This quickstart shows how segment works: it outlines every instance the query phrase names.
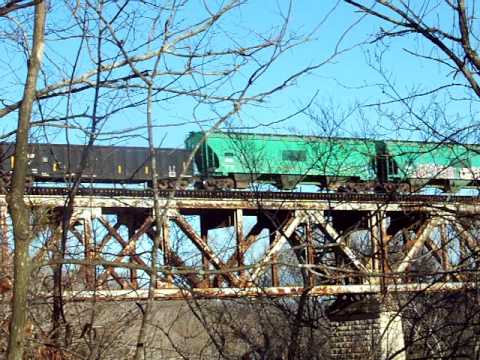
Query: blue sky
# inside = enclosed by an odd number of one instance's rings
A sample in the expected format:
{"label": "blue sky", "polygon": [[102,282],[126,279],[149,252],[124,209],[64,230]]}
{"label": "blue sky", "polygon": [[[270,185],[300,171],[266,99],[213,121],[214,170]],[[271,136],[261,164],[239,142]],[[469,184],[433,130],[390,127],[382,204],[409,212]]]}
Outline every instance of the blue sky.
{"label": "blue sky", "polygon": [[[377,56],[379,51],[387,49],[383,54],[383,63],[386,76],[402,97],[414,91],[426,91],[451,81],[451,76],[441,67],[407,53],[405,48],[428,52],[429,46],[409,38],[398,38],[382,47],[371,44],[359,45],[384,25],[370,18],[359,21],[361,15],[340,1],[293,1],[288,31],[289,35],[308,38],[305,42],[284,53],[255,86],[253,90],[268,89],[280,83],[291,74],[311,65],[322,63],[331,57],[336,47],[341,53],[316,70],[304,75],[288,88],[268,98],[266,102],[259,105],[247,106],[228,123],[234,128],[258,132],[322,134],[326,131],[341,136],[371,136],[416,139],[422,138],[421,126],[415,130],[416,123],[403,113],[405,108],[397,104],[382,107],[382,111],[364,105],[390,100],[390,90],[381,85],[386,80],[368,64],[378,65]],[[288,4],[285,0],[273,1],[251,1],[229,15],[214,30],[210,46],[217,50],[237,44],[252,44],[254,39],[269,33],[279,24]],[[214,122],[218,116],[213,110],[224,113],[230,105],[210,107],[204,105],[197,107],[190,97],[182,97],[156,104],[154,111],[156,144],[164,146],[181,147],[188,132],[200,130],[200,125],[191,122],[194,115],[204,121],[203,128]],[[63,77],[70,72],[79,40],[66,39],[60,40],[51,33],[47,37],[45,65],[45,77],[40,79],[39,88]],[[437,121],[459,125],[471,120],[472,115],[466,112],[464,103],[452,102],[443,93],[434,98],[429,97],[415,101],[415,108],[429,107],[423,114],[426,121]],[[9,54],[0,63],[0,73],[4,80],[2,99],[17,99],[25,69],[24,56],[18,48],[7,41],[0,50]],[[124,110],[111,117],[103,127],[106,132],[144,125],[145,121],[145,106]],[[64,17],[63,9],[54,7],[48,18],[50,29],[71,24],[71,19]],[[52,115],[60,116],[65,108],[65,98],[47,103],[42,110],[45,116]],[[77,73],[92,68],[93,46],[90,51],[83,50],[80,57]],[[141,14],[136,22],[135,39],[139,42],[146,39],[148,32],[142,27],[148,14]],[[181,14],[186,22],[201,18],[203,13],[196,4]],[[132,138],[117,137],[106,142],[119,142],[129,145],[146,145],[144,136]],[[91,111],[88,101],[92,93],[73,98],[73,104],[83,111]],[[47,131],[49,142],[64,142],[64,130],[50,127]],[[316,122],[304,113],[284,121],[280,121],[307,105],[316,95],[309,112],[318,118]],[[250,67],[223,87],[232,90],[243,85]],[[5,132],[15,125],[15,113],[2,124]],[[41,141],[45,141],[45,131],[36,129],[33,134]],[[449,14],[439,9],[440,22],[449,22]],[[178,66],[174,60],[161,66]],[[82,136],[77,135],[73,141],[82,143]],[[213,0],[210,4],[221,3]],[[116,48],[108,44],[112,51]],[[119,104],[126,100],[118,99]]]}

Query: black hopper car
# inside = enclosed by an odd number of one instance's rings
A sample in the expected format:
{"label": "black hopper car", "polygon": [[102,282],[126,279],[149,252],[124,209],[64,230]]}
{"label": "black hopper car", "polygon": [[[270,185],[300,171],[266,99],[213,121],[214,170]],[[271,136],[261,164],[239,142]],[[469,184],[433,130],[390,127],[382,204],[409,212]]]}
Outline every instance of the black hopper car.
{"label": "black hopper car", "polygon": [[[81,183],[146,183],[151,185],[152,177],[150,150],[146,147],[104,146],[93,146],[88,148],[86,162],[82,172],[81,159],[87,147],[79,145],[43,144],[31,144],[28,156],[29,165],[28,176],[30,181],[39,182],[64,182],[71,181],[81,172]],[[192,175],[192,167],[186,167],[187,160],[190,152],[182,149],[164,148],[156,148],[156,164],[160,189],[166,189],[175,187],[184,188],[188,186]],[[13,167],[15,162],[14,144],[3,142],[0,146],[0,174],[4,181],[4,186],[9,184]]]}

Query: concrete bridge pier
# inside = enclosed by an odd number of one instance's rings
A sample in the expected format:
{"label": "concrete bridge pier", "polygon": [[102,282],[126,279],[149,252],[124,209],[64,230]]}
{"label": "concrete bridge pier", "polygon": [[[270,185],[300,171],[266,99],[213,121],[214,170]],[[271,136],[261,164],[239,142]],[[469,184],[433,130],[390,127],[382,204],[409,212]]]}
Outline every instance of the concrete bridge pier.
{"label": "concrete bridge pier", "polygon": [[380,303],[377,299],[365,299],[360,301],[344,300],[337,301],[333,306],[329,314],[332,330],[330,341],[331,360],[406,360],[406,355],[401,314],[395,306]]}

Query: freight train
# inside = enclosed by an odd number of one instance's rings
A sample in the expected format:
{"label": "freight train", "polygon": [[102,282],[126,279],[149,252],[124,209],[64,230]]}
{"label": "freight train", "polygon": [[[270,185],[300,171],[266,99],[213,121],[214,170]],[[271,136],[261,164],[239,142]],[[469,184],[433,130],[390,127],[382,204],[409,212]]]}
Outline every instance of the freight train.
{"label": "freight train", "polygon": [[205,137],[203,133],[198,132],[190,134],[186,140],[186,149],[190,151],[199,148],[194,157],[197,175],[203,180],[203,186],[209,189],[220,188],[229,188],[242,189],[253,183],[270,183],[281,189],[293,189],[299,184],[312,184],[324,189],[353,192],[375,191],[380,192],[389,192],[396,191],[405,192],[416,191],[426,186],[440,188],[447,192],[454,192],[461,188],[476,187],[480,186],[480,146],[444,143],[405,141],[382,141],[370,139],[257,134],[222,132],[214,132]]}
{"label": "freight train", "polygon": [[[28,175],[32,182],[64,182],[73,181],[80,173],[80,181],[84,183],[118,183],[122,184],[151,183],[152,173],[149,148],[143,147],[103,146],[91,146],[86,152],[86,147],[81,145],[41,144],[31,144],[27,157],[29,162]],[[183,149],[165,148],[158,148],[156,152],[156,165],[159,176],[159,185],[162,190],[178,186],[185,189],[189,184],[192,175],[191,168],[186,166],[189,152]],[[0,175],[3,180],[4,184],[8,186],[15,161],[14,145],[10,143],[2,143],[0,147]],[[84,153],[86,154],[85,159],[82,164]],[[176,180],[183,173],[179,181]]]}
{"label": "freight train", "polygon": [[[312,184],[328,190],[352,192],[370,192],[415,191],[425,186],[439,187],[450,193],[462,188],[480,187],[480,146],[445,143],[402,141],[383,141],[370,139],[256,134],[228,132],[215,132],[209,133],[191,132],[185,142],[185,149],[156,148],[157,172],[159,176],[159,187],[163,189],[195,187],[209,190],[232,189],[245,189],[253,184],[266,183],[271,184],[282,190],[290,190],[301,184]],[[82,182],[109,183],[143,183],[151,185],[151,164],[148,147],[91,146],[83,167],[81,161],[85,147],[80,145],[32,144],[28,155],[29,163],[29,177],[36,182],[67,182],[79,174]],[[0,147],[0,174],[7,185],[15,160],[13,144],[2,143]],[[188,160],[192,151],[196,151],[191,165]]]}

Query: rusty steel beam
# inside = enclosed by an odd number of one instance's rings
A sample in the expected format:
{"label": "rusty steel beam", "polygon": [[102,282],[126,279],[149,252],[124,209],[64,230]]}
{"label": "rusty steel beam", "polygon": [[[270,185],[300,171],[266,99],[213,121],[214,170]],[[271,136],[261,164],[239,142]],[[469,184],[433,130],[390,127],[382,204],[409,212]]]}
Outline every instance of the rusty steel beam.
{"label": "rusty steel beam", "polygon": [[[90,217],[83,217],[83,228],[84,250],[84,256],[88,263],[95,259],[96,255],[96,251],[95,247],[93,243],[92,234],[92,221]],[[86,284],[89,289],[94,289],[96,280],[96,271],[95,266],[90,266],[86,265],[84,269],[85,273],[85,280]]]}
{"label": "rusty steel beam", "polygon": [[123,289],[136,289],[136,286],[135,286],[131,283],[127,281],[116,272],[116,270],[111,267],[105,267],[105,272],[97,280],[97,284],[98,282],[100,287],[101,287],[108,282],[108,275],[110,275],[117,284]]}
{"label": "rusty steel beam", "polygon": [[440,254],[441,256],[443,268],[447,272],[451,270],[452,267],[449,259],[448,252],[449,243],[448,234],[447,224],[443,222],[440,226],[441,252]]}
{"label": "rusty steel beam", "polygon": [[404,272],[411,263],[415,261],[415,258],[425,244],[425,243],[430,237],[432,231],[438,224],[438,220],[427,219],[418,231],[417,236],[409,250],[404,258],[396,268],[395,271],[399,273]]}
{"label": "rusty steel beam", "polygon": [[[302,287],[271,287],[231,288],[187,289],[171,288],[157,289],[153,291],[155,300],[217,299],[228,299],[246,297],[293,297],[300,296],[305,294],[314,297],[343,295],[352,294],[379,294],[386,290],[381,286],[373,284],[371,285],[321,285],[306,289]],[[148,290],[98,290],[96,291],[65,291],[64,298],[67,301],[83,301],[95,299],[97,301],[133,301],[144,300],[148,298]],[[396,284],[389,284],[385,285],[387,292],[393,294],[397,293],[420,292],[430,293],[441,292],[453,292],[460,291],[477,290],[477,283],[471,282],[440,282],[432,284],[424,283]]]}
{"label": "rusty steel beam", "polygon": [[[111,232],[107,232],[107,234],[105,235],[97,246],[97,252],[101,253],[106,245],[107,245],[112,238],[113,236]],[[122,224],[121,223],[117,221],[113,226],[112,228],[116,231],[118,232],[119,229]]]}
{"label": "rusty steel beam", "polygon": [[[241,209],[252,211],[281,209],[288,210],[320,210],[374,211],[378,209],[378,202],[353,199],[349,201],[331,200],[287,199],[265,199],[261,198],[249,200],[230,198],[181,198],[173,199],[161,199],[161,206],[166,208],[183,210],[212,209],[232,210]],[[453,214],[480,214],[480,204],[476,202],[467,203],[461,202],[434,202],[421,204],[417,202],[403,201],[399,202],[393,201],[381,204],[384,211],[429,212],[441,211]],[[94,195],[90,196],[75,196],[74,207],[88,209],[93,207],[106,209],[135,208],[150,209],[154,206],[151,196],[145,197],[115,196]],[[65,203],[65,195],[26,195],[25,200],[33,206],[44,206],[56,208],[63,208]],[[6,206],[5,196],[0,194],[0,206]]]}
{"label": "rusty steel beam", "polygon": [[318,214],[315,218],[317,224],[320,225],[320,228],[324,234],[331,238],[331,240],[337,244],[339,249],[347,259],[349,259],[354,266],[360,271],[365,273],[369,273],[370,271],[355,255],[355,254],[351,249],[345,242],[343,238],[325,218],[322,214]]}
{"label": "rusty steel beam", "polygon": [[[314,261],[315,255],[313,240],[312,225],[308,220],[305,226],[305,241],[307,246],[305,252],[306,250],[306,257],[305,255],[307,265],[312,265],[316,262]],[[315,284],[315,279],[314,275],[310,270],[308,273],[308,286],[312,288]]]}
{"label": "rusty steel beam", "polygon": [[[107,219],[103,217],[99,217],[98,220],[117,241],[122,247],[122,251],[117,255],[117,260],[120,256],[122,258],[130,255],[131,253],[131,248],[141,235],[145,234],[145,233],[151,225],[153,220],[151,218],[147,218],[144,223],[135,233],[128,241],[124,240],[122,236],[111,226]],[[131,255],[137,263],[141,265],[146,266],[146,264],[140,256],[135,254]]]}
{"label": "rusty steel beam", "polygon": [[[206,223],[206,215],[201,214],[200,219],[200,238],[204,244],[208,247],[208,236],[209,228]],[[204,269],[209,269],[210,264],[208,256],[205,252],[200,249],[202,260],[202,265]],[[212,286],[211,281],[212,280],[210,276],[211,275],[206,274],[203,276],[202,287],[210,288]]]}
{"label": "rusty steel beam", "polygon": [[[260,275],[264,272],[267,265],[272,263],[272,261],[277,254],[288,239],[293,233],[303,219],[302,215],[294,213],[292,217],[281,227],[278,229],[269,249],[261,261],[259,262],[258,266],[251,275],[249,280],[254,283]],[[272,274],[272,278],[274,279],[274,282],[279,282],[275,280],[275,274]]]}
{"label": "rusty steel beam", "polygon": [[[217,256],[211,249],[209,245],[205,241],[202,237],[197,234],[192,227],[186,220],[183,216],[178,213],[171,218],[179,227],[184,233],[193,243],[198,249],[208,260],[216,269],[221,270],[225,270],[226,266]],[[221,275],[229,282],[229,284],[234,286],[239,284],[240,280],[235,274],[227,272]]]}
{"label": "rusty steel beam", "polygon": [[[272,253],[270,260],[271,266],[270,264],[271,286],[275,287],[279,287],[280,279],[278,267],[276,263],[277,257],[277,253]],[[269,229],[269,245],[271,250],[275,245],[276,239],[276,235],[274,231],[271,230],[273,229]],[[253,275],[247,280],[253,282],[255,279],[255,271]],[[260,274],[264,272],[264,269],[259,268],[257,272]]]}
{"label": "rusty steel beam", "polygon": [[[192,268],[186,265],[180,256],[175,253],[170,246],[168,257],[169,263],[164,265],[169,266],[185,269],[191,268],[193,270],[187,274],[184,274],[183,277],[188,283],[191,287],[200,287],[202,280],[197,274],[196,276],[196,271]],[[152,240],[154,240],[155,236],[153,229],[150,228],[147,232],[147,236]],[[160,247],[160,251],[164,252],[163,244],[161,242]],[[167,279],[169,278],[169,274],[167,272]]]}
{"label": "rusty steel beam", "polygon": [[479,251],[480,247],[480,242],[469,232],[467,228],[460,224],[456,222],[453,223],[453,224],[460,238],[464,240],[468,246],[470,251],[475,252]]}
{"label": "rusty steel beam", "polygon": [[[232,255],[226,263],[226,267],[232,267],[236,266],[239,257],[243,258],[245,254],[248,250],[256,241],[258,236],[265,228],[265,224],[261,221],[257,221],[250,230],[248,234],[244,238],[241,246],[235,250],[234,254]],[[239,250],[241,253],[239,254]]]}
{"label": "rusty steel beam", "polygon": [[[417,284],[393,284],[394,280],[405,283],[405,277],[401,273],[408,272],[409,268],[423,248],[429,250],[446,272],[453,271],[444,245],[448,240],[443,238],[441,247],[430,239],[430,232],[440,225],[440,232],[445,232],[444,219],[449,217],[454,220],[459,216],[469,213],[480,213],[480,203],[433,203],[423,204],[405,201],[382,204],[364,200],[332,201],[287,198],[283,199],[262,199],[214,198],[202,197],[197,198],[178,198],[164,202],[167,220],[159,230],[163,234],[160,248],[163,252],[163,269],[158,273],[163,282],[157,290],[159,299],[177,299],[187,297],[226,298],[244,296],[297,296],[306,290],[301,287],[279,287],[281,265],[276,262],[276,258],[283,247],[288,244],[298,257],[300,269],[328,267],[330,257],[324,262],[315,256],[313,233],[321,230],[340,261],[329,269],[338,269],[338,276],[332,275],[331,279],[345,285],[329,285],[313,286],[317,283],[312,270],[304,279],[310,288],[309,294],[313,296],[334,295],[338,294],[416,291],[444,291],[455,290],[456,280],[463,279],[461,275],[450,274],[448,286]],[[97,287],[101,281],[115,281],[124,289],[136,287],[137,271],[148,271],[149,264],[145,257],[137,252],[136,246],[142,235],[152,237],[156,229],[149,214],[153,205],[151,198],[78,196],[75,201],[76,219],[98,219],[105,229],[98,247],[92,244],[92,230],[84,220],[77,223],[78,230],[72,225],[69,230],[78,240],[70,240],[83,249],[78,243],[82,243],[85,249],[84,262],[79,265],[85,271],[87,286],[91,289]],[[416,216],[421,211],[430,219],[415,228],[417,237],[405,244],[403,252],[404,258],[397,263],[392,273],[399,274],[398,278],[387,277],[390,272],[386,247],[389,240],[396,234],[387,231],[385,219],[397,213],[414,211]],[[350,214],[354,220],[361,217],[361,229],[372,232],[371,238],[375,249],[369,263],[362,255],[356,254],[341,229],[351,229],[350,225],[341,225],[343,219],[349,220]],[[169,221],[173,221],[199,251],[205,260],[202,269],[184,265],[188,260],[175,252],[170,243]],[[234,253],[226,260],[208,244],[208,229],[233,226],[236,241]],[[270,232],[270,247],[265,251],[257,264],[244,265],[244,255],[265,228]],[[479,250],[478,242],[467,228],[453,222],[467,254]],[[30,196],[34,205],[53,205],[60,214],[64,204],[62,196],[36,196]],[[101,253],[111,241],[121,250],[113,262],[102,264],[98,261],[103,261]],[[271,267],[273,286],[261,289],[252,286]],[[186,215],[200,216],[205,223],[198,234],[187,220]],[[242,219],[246,216],[256,216],[258,220],[249,233],[244,235],[244,224]],[[166,287],[185,282],[194,290],[188,291]],[[94,266],[88,264],[89,260],[106,270],[95,279]],[[334,227],[326,218],[331,211],[345,214],[334,218]],[[121,225],[129,225],[128,240],[119,230]],[[367,211],[376,216],[368,227],[365,222]],[[408,227],[402,222],[393,227],[396,233]],[[106,214],[117,215],[117,221],[108,222]],[[1,251],[5,236],[0,239],[0,257],[6,257]],[[131,271],[123,277],[119,268]],[[134,269],[135,264],[143,266],[143,270]],[[130,267],[124,262],[127,256],[131,262]],[[48,246],[57,241],[53,235]],[[183,272],[174,272],[175,268],[181,268]],[[350,282],[366,285],[346,285]],[[199,260],[195,265],[202,267]],[[382,283],[375,279],[385,279]],[[2,223],[0,208],[0,227]],[[0,195],[0,207],[3,203]]]}
{"label": "rusty steel beam", "polygon": [[[124,240],[122,236],[118,232],[108,221],[107,219],[101,216],[98,219],[101,224],[105,227],[109,234],[121,245],[122,249],[115,257],[114,262],[120,264],[123,258],[130,256],[130,258],[139,264],[144,266],[148,266],[139,255],[132,253],[132,248],[139,237],[146,232],[149,227],[151,226],[152,220],[151,218],[146,218],[144,224],[136,231],[134,235],[130,237],[128,241]],[[105,272],[98,277],[98,281],[102,283],[106,281],[109,275],[113,277],[116,282],[123,288],[128,287],[134,288],[135,284],[127,284],[127,281],[121,278],[112,267],[105,266]]]}
{"label": "rusty steel beam", "polygon": [[244,231],[243,210],[241,209],[236,209],[234,216],[235,222],[234,220],[235,231],[236,249],[237,265],[242,267],[243,263],[243,256],[245,252],[245,243],[243,231]]}
{"label": "rusty steel beam", "polygon": [[[427,250],[431,253],[433,257],[440,266],[444,272],[451,272],[452,268],[448,260],[448,256],[447,252],[442,249],[443,248],[437,246],[434,241],[429,238],[425,241],[425,246]],[[456,281],[462,281],[457,274],[452,273],[447,275],[447,279],[452,278]],[[439,226],[443,227],[443,223]],[[442,242],[443,245],[443,239]]]}
{"label": "rusty steel beam", "polygon": [[372,246],[373,252],[372,256],[369,262],[372,270],[377,272],[380,271],[385,272],[388,267],[385,248],[390,238],[387,231],[385,221],[386,223],[386,213],[382,210],[378,210],[370,213],[370,215],[368,218]]}

